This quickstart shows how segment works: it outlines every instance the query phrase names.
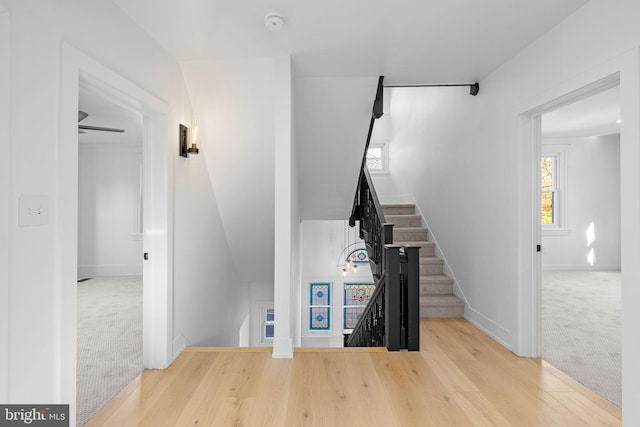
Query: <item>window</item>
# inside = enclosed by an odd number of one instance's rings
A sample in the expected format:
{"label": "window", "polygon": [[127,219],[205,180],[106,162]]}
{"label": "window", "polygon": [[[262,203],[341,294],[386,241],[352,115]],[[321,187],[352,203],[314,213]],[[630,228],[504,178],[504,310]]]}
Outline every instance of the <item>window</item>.
{"label": "window", "polygon": [[264,311],[263,335],[263,340],[272,340],[274,337],[274,330],[275,316],[273,308],[266,308]]}
{"label": "window", "polygon": [[557,156],[543,156],[541,159],[541,172],[542,210],[542,214],[541,216],[543,225],[552,225],[556,224],[556,206],[555,201],[557,198],[557,168]]}
{"label": "window", "polygon": [[386,143],[372,143],[369,147],[367,151],[367,158],[366,163],[368,170],[372,173],[384,173],[388,172],[388,151]]}
{"label": "window", "polygon": [[353,329],[359,320],[369,300],[375,289],[375,284],[371,283],[344,283],[344,303],[343,307],[344,313],[344,329]]}
{"label": "window", "polygon": [[309,326],[310,331],[317,331],[330,330],[331,299],[330,296],[330,282],[312,282],[310,285]]}
{"label": "window", "polygon": [[568,145],[542,145],[541,168],[541,220],[543,233],[549,235],[567,235],[569,232],[567,220],[567,178],[566,169],[568,154]]}

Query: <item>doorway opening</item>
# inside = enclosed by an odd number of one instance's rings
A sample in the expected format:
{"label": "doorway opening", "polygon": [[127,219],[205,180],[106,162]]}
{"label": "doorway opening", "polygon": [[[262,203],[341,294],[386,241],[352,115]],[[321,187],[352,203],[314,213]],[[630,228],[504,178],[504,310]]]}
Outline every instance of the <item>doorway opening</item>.
{"label": "doorway opening", "polygon": [[79,88],[78,175],[78,259],[77,314],[77,425],[83,425],[143,370],[142,344],[143,224],[142,113],[110,101],[108,96],[84,84],[81,79]]}
{"label": "doorway opening", "polygon": [[58,289],[60,312],[60,351],[58,355],[60,370],[60,400],[71,404],[70,424],[76,423],[77,372],[78,230],[78,188],[79,156],[78,130],[80,87],[89,88],[104,96],[113,103],[140,113],[142,117],[142,158],[145,166],[143,172],[143,209],[142,251],[146,256],[142,265],[143,274],[142,351],[144,369],[165,369],[172,359],[170,329],[173,322],[172,309],[173,244],[170,181],[168,123],[168,105],[138,86],[68,44],[63,43],[61,49],[59,135],[56,163],[57,175],[55,205],[56,212],[55,219],[57,239],[56,260],[58,273],[56,283]]}
{"label": "doorway opening", "polygon": [[621,406],[621,278],[620,119],[619,85],[598,91],[578,100],[570,101],[541,115],[540,150],[538,177],[541,191],[538,196],[540,201],[539,220],[542,251],[539,275],[541,288],[541,356],[545,360],[615,404]]}

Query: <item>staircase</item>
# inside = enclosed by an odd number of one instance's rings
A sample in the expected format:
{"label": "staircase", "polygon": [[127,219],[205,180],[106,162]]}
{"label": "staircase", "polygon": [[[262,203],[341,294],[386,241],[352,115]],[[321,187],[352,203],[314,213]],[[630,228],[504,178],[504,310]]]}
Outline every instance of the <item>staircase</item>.
{"label": "staircase", "polygon": [[453,294],[453,280],[443,273],[443,260],[435,256],[435,243],[428,241],[428,230],[421,226],[421,217],[415,213],[415,204],[388,204],[382,206],[386,223],[394,224],[393,230],[394,244],[420,246],[420,317],[439,318],[447,318],[464,317],[464,302]]}

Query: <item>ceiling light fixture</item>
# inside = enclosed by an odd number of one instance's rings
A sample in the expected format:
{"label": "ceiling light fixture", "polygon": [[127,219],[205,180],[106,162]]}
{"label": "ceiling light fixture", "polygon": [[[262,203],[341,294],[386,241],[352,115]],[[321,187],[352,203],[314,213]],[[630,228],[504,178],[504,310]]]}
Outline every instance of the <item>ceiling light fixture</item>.
{"label": "ceiling light fixture", "polygon": [[269,12],[265,17],[265,22],[266,28],[270,31],[281,31],[283,28],[285,23],[285,19],[283,15],[278,12]]}

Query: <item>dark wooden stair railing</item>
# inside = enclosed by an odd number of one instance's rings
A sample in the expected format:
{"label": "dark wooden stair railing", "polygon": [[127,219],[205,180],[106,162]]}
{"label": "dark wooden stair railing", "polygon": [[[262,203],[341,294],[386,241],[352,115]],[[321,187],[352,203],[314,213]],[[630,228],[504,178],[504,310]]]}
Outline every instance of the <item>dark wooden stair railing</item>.
{"label": "dark wooden stair railing", "polygon": [[389,351],[403,350],[418,351],[420,346],[419,313],[419,247],[393,245],[393,225],[385,222],[384,215],[366,164],[366,159],[375,121],[383,115],[383,76],[379,77],[370,125],[349,224],[352,228],[359,222],[360,236],[365,243],[376,287],[358,322],[350,335],[345,336],[345,346],[354,347],[386,346]]}

